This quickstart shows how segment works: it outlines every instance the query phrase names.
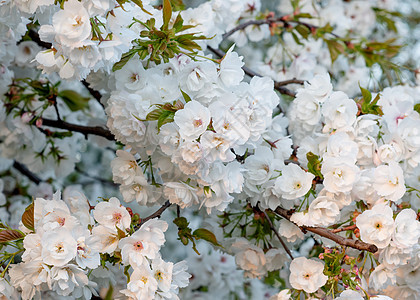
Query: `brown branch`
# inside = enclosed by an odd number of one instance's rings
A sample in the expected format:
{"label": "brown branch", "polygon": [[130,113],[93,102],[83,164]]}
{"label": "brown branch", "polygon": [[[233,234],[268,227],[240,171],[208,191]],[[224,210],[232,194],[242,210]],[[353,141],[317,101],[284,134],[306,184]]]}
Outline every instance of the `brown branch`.
{"label": "brown branch", "polygon": [[[295,97],[296,93],[288,89],[283,87],[276,82],[274,82],[274,88],[279,92],[282,94],[288,95],[292,97]],[[263,76],[245,66],[242,67],[242,68],[246,75],[252,77],[256,76],[261,77]],[[220,57],[226,56],[225,55],[226,53],[220,49],[212,48],[214,47],[207,46],[208,49],[215,54]]]}
{"label": "brown branch", "polygon": [[259,25],[274,23],[274,20],[268,19],[264,19],[266,20],[251,20],[244,23],[240,24],[229,31],[222,35],[222,40],[225,40],[236,32],[244,29],[249,26],[254,25],[261,26]]}
{"label": "brown branch", "polygon": [[358,227],[355,225],[350,225],[350,226],[334,229],[331,230],[332,233],[339,233],[339,232],[351,230],[352,231]]}
{"label": "brown branch", "polygon": [[16,170],[18,170],[21,174],[25,176],[30,180],[36,184],[39,184],[44,181],[43,180],[33,173],[24,165],[16,161],[14,161],[13,166]]}
{"label": "brown branch", "polygon": [[81,80],[82,83],[86,88],[94,99],[96,99],[99,104],[104,108],[105,108],[104,104],[101,101],[102,96],[100,92],[90,87],[90,84],[85,80]]}
{"label": "brown branch", "polygon": [[137,230],[146,222],[151,219],[156,218],[160,218],[162,213],[169,207],[172,205],[168,200],[156,211],[150,215],[140,220],[142,221],[138,224],[138,225],[133,228],[136,230]]}
{"label": "brown branch", "polygon": [[305,81],[306,80],[301,80],[295,78],[291,79],[282,81],[279,81],[275,83],[275,87],[279,87],[290,84],[298,84],[303,85]]}
{"label": "brown branch", "polygon": [[[328,229],[319,227],[298,226],[303,231],[308,231],[329,239],[339,244],[344,246],[348,246],[352,248],[373,253],[377,252],[378,250],[377,246],[363,242],[359,240],[355,240],[343,237],[334,233]],[[290,221],[290,217],[292,216],[293,212],[289,210],[284,209],[278,206],[275,210],[277,214]]]}
{"label": "brown branch", "polygon": [[74,124],[63,121],[57,120],[46,119],[42,118],[42,125],[71,131],[78,132],[83,134],[86,136],[90,134],[94,135],[101,136],[109,140],[114,141],[115,139],[114,135],[107,129],[104,128],[99,126],[92,126],[92,127]]}
{"label": "brown branch", "polygon": [[275,234],[279,240],[285,250],[291,259],[293,260],[294,258],[291,252],[281,237],[278,232],[275,228],[273,224],[266,211],[267,210],[263,210],[265,217],[269,224],[271,229]]}

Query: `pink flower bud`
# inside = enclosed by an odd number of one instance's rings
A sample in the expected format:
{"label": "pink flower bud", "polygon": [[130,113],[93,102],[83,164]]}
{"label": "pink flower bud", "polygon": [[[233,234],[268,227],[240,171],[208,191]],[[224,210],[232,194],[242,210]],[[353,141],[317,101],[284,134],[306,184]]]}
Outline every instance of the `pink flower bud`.
{"label": "pink flower bud", "polygon": [[43,122],[42,123],[42,118],[38,118],[40,119],[37,119],[35,124],[39,129],[41,127]]}
{"label": "pink flower bud", "polygon": [[21,118],[22,122],[27,123],[28,123],[32,120],[33,116],[33,114],[28,112],[26,112],[22,114]]}

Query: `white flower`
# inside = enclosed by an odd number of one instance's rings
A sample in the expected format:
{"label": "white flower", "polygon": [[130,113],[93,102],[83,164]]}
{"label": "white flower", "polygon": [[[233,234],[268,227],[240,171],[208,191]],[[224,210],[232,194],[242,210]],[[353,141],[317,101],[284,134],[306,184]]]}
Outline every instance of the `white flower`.
{"label": "white flower", "polygon": [[122,258],[122,263],[125,265],[132,264],[130,265],[140,266],[147,262],[146,257],[149,259],[154,259],[158,254],[158,252],[165,241],[164,232],[167,230],[168,226],[167,222],[152,219],[143,224],[134,234],[128,237],[121,239],[119,243],[119,246],[121,250]]}
{"label": "white flower", "polygon": [[242,80],[244,76],[244,71],[241,69],[245,62],[242,62],[243,57],[238,55],[236,52],[233,52],[233,45],[227,52],[224,57],[220,64],[220,68],[218,73],[220,81],[227,87],[232,86],[238,85]]}
{"label": "white flower", "polygon": [[304,90],[299,90],[294,101],[292,105],[293,115],[300,120],[300,121],[312,126],[316,125],[320,122],[321,118],[321,109],[320,104],[317,99],[309,93]]}
{"label": "white flower", "polygon": [[316,74],[311,80],[307,81],[304,82],[304,89],[306,92],[310,94],[317,99],[317,101],[321,103],[325,101],[325,99],[329,96],[332,91],[333,87],[332,88],[331,80],[329,74],[327,72],[320,74]]}
{"label": "white flower", "polygon": [[199,140],[203,148],[204,156],[207,162],[211,163],[217,160],[224,162],[229,162],[235,159],[235,155],[233,153],[230,149],[232,144],[221,134],[216,133],[209,131],[205,131]]}
{"label": "white flower", "polygon": [[101,225],[97,225],[99,226],[95,226],[92,230],[92,235],[93,235],[99,239],[101,247],[100,248],[100,253],[108,253],[110,254],[114,252],[118,246],[119,241],[118,232],[116,228],[112,228]]}
{"label": "white flower", "polygon": [[56,230],[44,233],[42,240],[42,254],[41,254],[43,261],[47,264],[57,266],[63,266],[69,262],[76,257],[77,251],[77,243],[70,231],[64,228],[60,228]]}
{"label": "white flower", "polygon": [[117,198],[113,197],[107,202],[101,202],[96,205],[93,214],[95,219],[98,223],[111,229],[115,229],[116,226],[122,230],[129,229],[131,222],[131,217],[129,213],[125,207],[121,206],[120,202]]}
{"label": "white flower", "polygon": [[289,280],[292,287],[299,290],[303,290],[308,293],[314,293],[327,282],[328,277],[323,274],[324,267],[323,263],[312,259],[308,259],[304,257],[298,257],[293,260],[290,265],[290,275]]}
{"label": "white flower", "polygon": [[252,244],[244,238],[238,238],[232,245],[232,249],[235,253],[235,259],[236,263],[239,267],[245,271],[245,275],[253,278],[255,277],[259,277],[265,274],[266,272],[265,268],[266,260],[264,253],[262,249]]}
{"label": "white flower", "polygon": [[53,27],[56,34],[55,39],[61,44],[65,46],[72,47],[76,47],[83,41],[89,37],[91,33],[91,26],[88,12],[85,8],[82,3],[76,0],[70,0],[64,3],[64,9],[60,10],[53,15],[52,22]]}
{"label": "white flower", "polygon": [[197,138],[206,131],[208,126],[210,122],[210,111],[200,103],[194,100],[192,100],[186,104],[183,109],[178,110],[175,114],[174,118],[174,122],[179,126],[179,132],[182,138],[189,140],[193,140]]}
{"label": "white flower", "polygon": [[333,158],[329,158],[322,163],[321,172],[324,177],[323,183],[327,191],[332,193],[347,192],[351,191],[353,185],[358,178],[359,174],[359,168],[347,159]]}
{"label": "white flower", "polygon": [[333,134],[329,137],[327,147],[327,151],[324,155],[324,160],[328,157],[336,157],[344,159],[349,162],[356,163],[356,160],[359,149],[357,143],[350,139],[350,137],[344,132],[338,132]]}
{"label": "white flower", "polygon": [[356,225],[360,231],[360,236],[361,240],[367,243],[375,244],[379,248],[384,248],[390,243],[392,235],[393,234],[395,225],[394,224],[393,213],[392,209],[388,206],[384,204],[376,204],[372,209],[364,211],[361,215],[357,216],[356,221]]}
{"label": "white flower", "polygon": [[159,257],[152,261],[152,271],[157,282],[158,286],[159,289],[164,292],[168,292],[169,291],[171,287],[172,277],[173,263],[169,262],[166,262]]}
{"label": "white flower", "polygon": [[140,169],[134,156],[130,153],[126,151],[121,150],[117,150],[116,153],[117,157],[112,160],[111,165],[113,176],[114,182],[119,183],[126,185],[130,184],[133,180],[136,175],[138,169]]}
{"label": "white flower", "polygon": [[281,171],[282,172],[281,176],[276,179],[274,189],[276,193],[285,199],[291,200],[296,199],[305,195],[310,189],[312,185],[312,181],[315,177],[312,173],[306,172],[296,164],[290,163],[282,168]]}
{"label": "white flower", "polygon": [[[338,206],[334,200],[327,196],[319,196],[312,201],[309,207],[308,213],[312,222],[313,226],[328,226],[333,224],[339,219],[340,215],[340,211]],[[309,223],[305,225],[311,226]]]}
{"label": "white flower", "polygon": [[342,292],[339,297],[335,298],[335,300],[364,300],[364,299],[360,294],[359,292],[349,289]]}
{"label": "white flower", "polygon": [[406,190],[403,171],[399,164],[391,160],[388,165],[382,165],[377,167],[374,172],[374,178],[373,187],[378,194],[378,195],[383,196],[387,199],[393,201],[397,201],[404,195]]}
{"label": "white flower", "polygon": [[180,152],[183,160],[191,164],[196,162],[202,159],[203,157],[203,152],[202,147],[200,143],[196,141],[185,141],[180,148]]}
{"label": "white flower", "polygon": [[418,241],[420,237],[420,223],[417,219],[417,215],[415,211],[411,209],[405,209],[399,212],[395,220],[395,231],[393,235],[392,239],[395,245],[400,248],[411,248],[418,244]]}
{"label": "white flower", "polygon": [[96,287],[96,283],[89,281],[85,271],[84,271],[75,265],[69,264],[61,267],[56,266],[51,269],[52,285],[52,290],[58,294],[62,296],[67,296],[71,295],[74,297],[81,297],[83,296],[88,299],[92,297],[92,291],[96,294],[93,288]]}
{"label": "white flower", "polygon": [[345,93],[341,92],[333,92],[324,103],[322,109],[322,113],[324,117],[326,124],[324,128],[325,131],[344,129],[350,128],[356,120],[356,116],[358,109],[356,104],[354,100],[349,99]]}
{"label": "white flower", "polygon": [[195,204],[199,204],[197,193],[197,189],[185,183],[181,182],[168,182],[164,184],[164,194],[167,199],[172,203],[177,204],[182,208],[188,207]]}
{"label": "white flower", "polygon": [[135,91],[143,89],[146,85],[147,71],[143,67],[139,58],[136,54],[132,59],[119,70],[115,71],[115,75],[116,83],[118,89],[124,88],[130,91],[136,92]]}
{"label": "white flower", "polygon": [[269,300],[289,300],[291,296],[291,290],[287,289],[285,289],[283,290],[277,294],[274,295],[269,298]]}
{"label": "white flower", "polygon": [[158,283],[155,278],[150,268],[149,264],[145,264],[134,268],[134,270],[130,277],[130,280],[127,285],[127,289],[122,290],[121,293],[122,293],[131,299],[140,300],[150,300],[154,299],[155,293],[157,289],[157,285]]}
{"label": "white flower", "polygon": [[303,239],[304,235],[300,228],[293,223],[285,219],[281,219],[280,221],[280,225],[278,231],[278,233],[286,238],[288,242],[294,242],[298,239]]}

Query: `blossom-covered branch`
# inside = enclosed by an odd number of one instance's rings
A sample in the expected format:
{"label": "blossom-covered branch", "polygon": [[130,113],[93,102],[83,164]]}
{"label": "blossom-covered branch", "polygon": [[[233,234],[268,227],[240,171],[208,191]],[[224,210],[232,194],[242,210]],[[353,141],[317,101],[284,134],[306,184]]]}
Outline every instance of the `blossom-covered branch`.
{"label": "blossom-covered branch", "polygon": [[[334,233],[330,230],[325,228],[320,227],[298,226],[303,231],[309,231],[316,234],[329,239],[339,244],[344,246],[348,246],[362,251],[368,251],[374,253],[378,251],[378,247],[374,245],[363,242],[359,240],[355,240],[347,238],[345,238]],[[291,215],[292,217],[293,212],[284,209],[278,206],[274,211],[279,215],[286,219],[290,221]]]}

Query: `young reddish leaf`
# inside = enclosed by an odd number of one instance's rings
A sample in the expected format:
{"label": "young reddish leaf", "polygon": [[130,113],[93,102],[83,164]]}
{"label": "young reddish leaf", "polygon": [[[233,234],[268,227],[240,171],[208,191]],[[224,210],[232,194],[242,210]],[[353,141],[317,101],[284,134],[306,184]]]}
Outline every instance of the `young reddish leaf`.
{"label": "young reddish leaf", "polygon": [[172,15],[172,9],[171,4],[169,0],[164,0],[163,5],[163,23],[162,27],[163,29],[167,29]]}
{"label": "young reddish leaf", "polygon": [[25,227],[33,231],[34,231],[34,203],[31,203],[25,210],[25,211],[22,216],[22,222]]}
{"label": "young reddish leaf", "polygon": [[12,241],[23,238],[24,236],[20,231],[11,229],[8,229],[0,231],[0,243],[4,243]]}

